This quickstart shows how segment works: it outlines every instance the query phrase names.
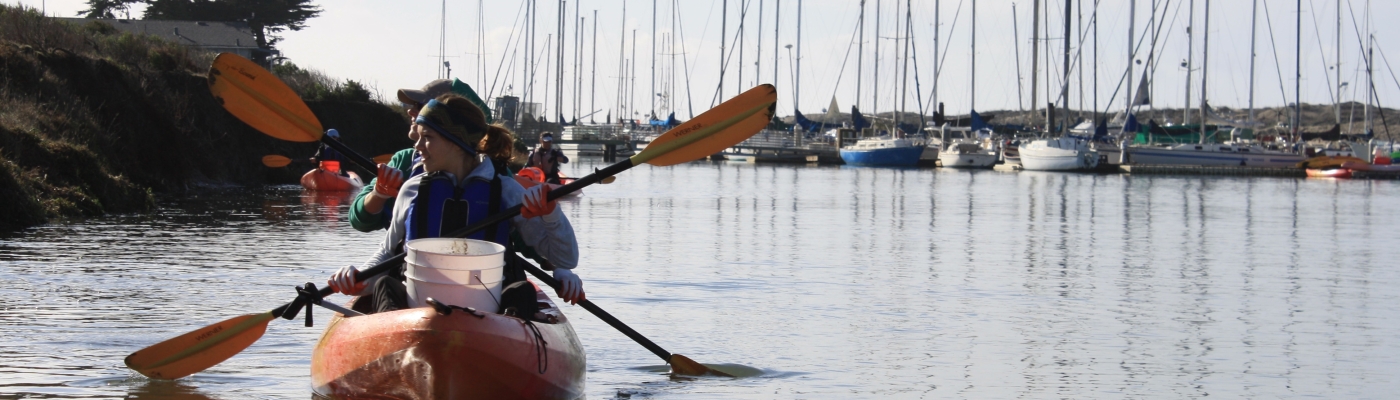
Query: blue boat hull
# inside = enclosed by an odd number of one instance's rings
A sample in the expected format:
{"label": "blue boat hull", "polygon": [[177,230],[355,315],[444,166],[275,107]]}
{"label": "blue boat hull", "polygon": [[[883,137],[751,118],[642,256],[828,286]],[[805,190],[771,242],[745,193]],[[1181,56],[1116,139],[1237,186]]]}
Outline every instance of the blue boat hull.
{"label": "blue boat hull", "polygon": [[912,146],[908,147],[887,148],[868,150],[853,150],[841,149],[839,152],[842,159],[846,164],[853,165],[882,166],[916,166],[925,146]]}

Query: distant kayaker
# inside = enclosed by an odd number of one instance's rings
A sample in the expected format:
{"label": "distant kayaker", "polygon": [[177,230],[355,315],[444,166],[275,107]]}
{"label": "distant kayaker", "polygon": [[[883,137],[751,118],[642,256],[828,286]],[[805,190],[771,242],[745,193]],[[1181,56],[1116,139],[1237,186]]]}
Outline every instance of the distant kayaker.
{"label": "distant kayaker", "polygon": [[[429,101],[416,117],[413,129],[417,137],[414,147],[421,156],[424,173],[408,179],[397,192],[392,219],[379,251],[363,265],[368,268],[392,257],[401,251],[402,243],[415,239],[438,237],[482,220],[502,210],[521,204],[521,215],[467,237],[502,244],[512,251],[511,230],[518,232],[522,241],[555,267],[553,275],[561,284],[557,294],[565,301],[576,303],[584,298],[581,279],[571,271],[577,264],[579,248],[570,223],[554,201],[547,201],[547,186],[542,185],[526,190],[504,171],[505,162],[512,156],[513,133],[498,125],[486,125],[483,112],[469,100],[458,95],[448,94]],[[347,266],[336,272],[327,283],[334,291],[350,295],[373,295],[376,312],[408,308],[408,300],[401,267],[387,279],[382,275],[360,282],[356,282],[357,267]],[[524,279],[524,271],[508,262],[505,271],[506,284]]]}
{"label": "distant kayaker", "polygon": [[[417,162],[416,151],[411,147],[396,152],[388,163],[378,165],[377,175],[357,195],[350,208],[348,218],[352,228],[362,232],[370,232],[388,227],[393,216],[382,211],[394,208],[394,199],[391,193],[396,193],[405,179],[421,172],[421,168],[415,169]],[[417,141],[417,136],[412,127],[412,122],[426,103],[438,96],[451,92],[452,82],[446,79],[438,79],[428,83],[420,89],[398,89],[397,96],[410,121],[410,128],[407,134],[411,141]]]}
{"label": "distant kayaker", "polygon": [[[323,142],[311,159],[316,163],[320,169],[345,176],[348,174],[341,168],[341,164],[344,160],[344,156],[339,152],[325,144]],[[325,134],[330,137],[339,140],[340,136],[336,129],[328,129]]]}
{"label": "distant kayaker", "polygon": [[527,167],[536,167],[541,169],[545,173],[546,182],[556,184],[560,184],[559,166],[560,164],[569,162],[569,158],[563,154],[561,150],[553,146],[553,133],[545,132],[540,136],[538,148],[528,157]]}

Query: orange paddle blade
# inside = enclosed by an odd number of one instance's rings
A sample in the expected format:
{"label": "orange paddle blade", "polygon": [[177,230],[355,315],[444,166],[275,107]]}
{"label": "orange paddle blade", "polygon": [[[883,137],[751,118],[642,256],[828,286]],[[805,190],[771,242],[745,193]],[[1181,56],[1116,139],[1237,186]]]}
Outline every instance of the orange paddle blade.
{"label": "orange paddle blade", "polygon": [[764,84],[755,87],[658,136],[642,152],[631,158],[635,164],[647,163],[657,166],[667,166],[691,161],[720,152],[754,135],[770,122],[775,108],[777,91],[772,84]]}
{"label": "orange paddle blade", "polygon": [[270,312],[258,314],[248,314],[223,321],[156,344],[133,353],[126,358],[125,362],[128,367],[150,378],[157,379],[176,379],[202,371],[231,357],[249,346],[263,335],[269,322],[276,317]]}
{"label": "orange paddle blade", "polygon": [[709,375],[728,377],[733,377],[734,375],[721,371],[710,368],[689,358],[679,354],[672,354],[669,363],[671,366],[673,374],[680,375],[698,376]]}
{"label": "orange paddle blade", "polygon": [[208,72],[207,79],[211,93],[227,111],[248,125],[266,134],[282,140],[297,142],[318,142],[324,133],[319,121],[297,94],[269,71],[242,57],[232,53],[222,53],[215,59]]}
{"label": "orange paddle blade", "polygon": [[287,166],[291,163],[291,159],[287,157],[279,155],[267,155],[262,158],[262,162],[265,166],[273,168],[278,168]]}
{"label": "orange paddle blade", "polygon": [[374,157],[372,160],[376,163],[383,164],[387,164],[392,158],[393,154],[384,154]]}

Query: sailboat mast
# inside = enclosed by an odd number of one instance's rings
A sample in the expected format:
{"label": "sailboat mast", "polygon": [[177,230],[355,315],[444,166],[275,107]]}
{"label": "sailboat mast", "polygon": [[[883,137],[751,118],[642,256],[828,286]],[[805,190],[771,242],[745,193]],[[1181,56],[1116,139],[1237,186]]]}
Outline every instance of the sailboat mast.
{"label": "sailboat mast", "polygon": [[899,130],[899,124],[907,106],[907,97],[908,71],[908,67],[910,48],[912,40],[912,31],[911,27],[912,23],[912,0],[906,0],[906,18],[904,26],[905,36],[904,40],[905,42],[904,50],[905,54],[903,64],[902,87],[900,93],[901,104],[899,114],[896,114],[896,124],[895,129]]}
{"label": "sailboat mast", "polygon": [[574,48],[573,79],[573,95],[571,99],[572,105],[572,117],[577,118],[580,114],[582,90],[581,91],[582,81],[581,77],[582,65],[582,49],[583,45],[582,26],[586,23],[580,12],[581,1],[576,1],[576,7],[574,15],[575,28],[574,30],[575,36],[573,50]]}
{"label": "sailboat mast", "polygon": [[1301,79],[1301,0],[1297,0],[1296,3],[1297,12],[1295,16],[1295,103],[1294,122],[1292,128],[1294,138],[1299,138],[1299,126],[1301,123],[1301,93],[1300,93]]}
{"label": "sailboat mast", "polygon": [[860,5],[860,10],[858,18],[858,28],[859,34],[857,58],[857,76],[856,81],[857,85],[856,102],[855,106],[857,109],[861,107],[861,99],[863,95],[862,85],[863,69],[863,47],[865,40],[864,20],[865,8],[865,0],[861,0]]}
{"label": "sailboat mast", "polygon": [[621,123],[625,115],[625,108],[626,104],[623,97],[625,92],[626,76],[626,60],[625,56],[626,42],[626,1],[624,0],[622,18],[619,24],[620,30],[619,34],[620,44],[618,51],[619,62],[618,63],[618,83],[616,95],[616,107],[618,111],[618,122]]}
{"label": "sailboat mast", "polygon": [[1032,38],[1031,73],[1030,71],[1031,81],[1031,91],[1030,96],[1031,110],[1033,114],[1038,110],[1038,96],[1037,92],[1038,78],[1038,65],[1039,33],[1039,9],[1040,0],[1034,0],[1032,16],[1033,17]]}
{"label": "sailboat mast", "polygon": [[656,115],[656,101],[658,92],[656,90],[656,46],[657,42],[656,37],[657,27],[656,23],[657,19],[657,0],[653,0],[652,30],[652,34],[649,40],[651,43],[651,80],[650,91],[648,96],[651,100],[651,106],[649,111],[652,115],[651,119],[659,119]]}
{"label": "sailboat mast", "polygon": [[873,116],[878,117],[878,101],[880,93],[878,88],[879,82],[879,56],[880,38],[881,32],[880,28],[882,15],[881,10],[882,0],[876,0],[875,29],[874,37],[873,68],[872,91],[872,106],[870,111]]}
{"label": "sailboat mast", "polygon": [[1371,106],[1373,82],[1372,81],[1372,69],[1373,65],[1372,60],[1372,43],[1370,11],[1370,1],[1368,0],[1365,6],[1365,13],[1362,14],[1365,18],[1364,31],[1366,42],[1366,54],[1363,60],[1366,64],[1367,82],[1365,90],[1366,96],[1364,110],[1364,124],[1365,134],[1369,135],[1373,133],[1373,128],[1371,114]]}
{"label": "sailboat mast", "polygon": [[1191,120],[1190,115],[1191,90],[1193,58],[1194,54],[1192,48],[1194,44],[1193,32],[1194,14],[1194,0],[1191,0],[1188,8],[1188,17],[1187,30],[1186,34],[1188,39],[1188,54],[1186,66],[1186,79],[1185,104],[1183,108],[1183,124],[1189,124]]}
{"label": "sailboat mast", "polygon": [[749,4],[751,4],[751,0],[743,0],[740,6],[740,18],[738,26],[736,38],[738,49],[738,61],[736,64],[736,96],[742,92],[744,85],[743,79],[744,61],[744,42],[745,28],[747,17],[747,12]]}
{"label": "sailboat mast", "polygon": [[487,72],[486,61],[486,55],[484,45],[484,38],[485,34],[484,23],[484,0],[478,0],[478,44],[477,48],[479,77],[478,82],[479,85],[485,85],[487,80],[486,76]]}
{"label": "sailboat mast", "polygon": [[1076,64],[1079,65],[1078,74],[1078,87],[1079,91],[1078,96],[1078,115],[1082,118],[1084,110],[1084,104],[1083,53],[1082,49],[1083,37],[1083,14],[1082,10],[1083,0],[1076,1],[1077,13],[1077,20],[1076,33],[1079,37],[1080,47],[1076,54]]}
{"label": "sailboat mast", "polygon": [[932,100],[929,107],[934,107],[936,113],[938,102],[938,83],[941,64],[939,60],[939,42],[940,20],[941,0],[935,0],[934,25],[933,52],[934,71],[934,76],[932,84]]}
{"label": "sailboat mast", "polygon": [[1334,68],[1336,71],[1337,81],[1337,85],[1334,89],[1336,93],[1334,105],[1334,112],[1336,124],[1340,125],[1341,119],[1340,109],[1342,84],[1341,77],[1342,68],[1340,68],[1341,60],[1341,23],[1342,19],[1341,8],[1341,0],[1338,0],[1336,10],[1337,19],[1336,26],[1336,39],[1337,43],[1335,48],[1336,56],[1336,62]]}
{"label": "sailboat mast", "polygon": [[1071,76],[1071,39],[1072,3],[1067,0],[1065,1],[1064,30],[1064,52],[1063,56],[1064,72],[1064,79],[1062,83],[1062,98],[1061,100],[1063,117],[1060,122],[1066,130],[1068,127],[1069,109],[1069,80]]}
{"label": "sailboat mast", "polygon": [[598,21],[597,12],[596,8],[593,12],[593,29],[592,52],[591,83],[590,81],[590,105],[589,109],[590,113],[590,122],[594,121],[592,114],[597,110],[596,105],[596,98],[597,94],[596,85],[597,44],[597,31]]}
{"label": "sailboat mast", "polygon": [[722,94],[723,90],[725,69],[727,24],[727,6],[728,0],[724,0],[722,3],[722,26],[720,34],[721,38],[720,43],[720,54],[717,58],[720,64],[719,85],[718,83],[717,94]]}
{"label": "sailboat mast", "polygon": [[779,74],[779,34],[779,27],[781,19],[780,6],[780,0],[775,0],[774,25],[774,60],[773,67],[774,71],[772,83],[777,86],[779,82],[778,76]]}
{"label": "sailboat mast", "polygon": [[971,0],[971,24],[970,28],[971,32],[970,51],[971,49],[970,62],[970,66],[971,76],[969,93],[970,97],[969,109],[975,111],[975,97],[976,91],[975,87],[976,81],[976,29],[977,25],[976,12],[976,0]]}
{"label": "sailboat mast", "polygon": [[758,22],[756,45],[755,64],[755,80],[757,84],[762,82],[761,74],[762,68],[761,69],[763,34],[763,21],[764,1],[760,0],[758,9],[759,13],[757,18]]}
{"label": "sailboat mast", "polygon": [[444,75],[445,61],[445,44],[446,4],[446,0],[443,0],[442,5],[440,29],[439,56],[438,56],[439,60],[437,64],[438,72],[438,79],[445,79]]}
{"label": "sailboat mast", "polygon": [[1022,72],[1020,68],[1019,39],[1019,33],[1017,23],[1016,7],[1015,3],[1012,3],[1013,16],[1013,50],[1016,55],[1016,65],[1018,89],[1018,110],[1025,111],[1024,105],[1023,92],[1024,93]]}
{"label": "sailboat mast", "polygon": [[[1159,28],[1162,22],[1157,18],[1158,2],[1153,0],[1148,25],[1148,30],[1151,34],[1149,50],[1147,57],[1147,62],[1144,68],[1144,75],[1148,75],[1151,77],[1147,81],[1146,96],[1149,101],[1149,111],[1155,111],[1155,105],[1150,102],[1153,97],[1153,90],[1155,86],[1155,70],[1154,57],[1158,50],[1156,46],[1160,30]],[[1136,97],[1136,92],[1134,92],[1134,97]]]}
{"label": "sailboat mast", "polygon": [[800,98],[800,83],[802,51],[802,47],[801,43],[802,37],[801,33],[802,31],[802,0],[798,0],[797,11],[797,45],[796,76],[793,81],[797,82],[794,86],[794,106],[795,108]]}
{"label": "sailboat mast", "polygon": [[636,56],[637,44],[636,36],[637,30],[633,28],[632,33],[632,44],[630,78],[628,97],[629,109],[632,116],[636,116],[635,105],[636,73],[636,68],[638,61]]}
{"label": "sailboat mast", "polygon": [[[1128,94],[1125,98],[1125,112],[1131,115],[1132,109],[1133,95],[1135,92],[1132,87],[1133,81],[1133,64],[1135,56],[1133,46],[1134,42],[1135,20],[1135,11],[1136,1],[1130,1],[1130,11],[1128,39],[1128,68],[1127,66],[1128,78],[1125,83],[1127,90],[1124,92]],[[1125,122],[1125,127],[1128,125]]]}
{"label": "sailboat mast", "polygon": [[1257,31],[1256,27],[1257,23],[1257,12],[1258,0],[1253,0],[1251,15],[1251,45],[1250,68],[1249,88],[1248,121],[1252,124],[1255,120],[1254,98],[1255,92],[1255,46]]}
{"label": "sailboat mast", "polygon": [[[1201,120],[1199,132],[1199,139],[1200,143],[1205,143],[1206,125],[1206,116],[1207,86],[1209,35],[1209,8],[1210,0],[1205,0],[1204,9],[1204,14],[1203,51],[1201,97],[1200,112]],[[1295,127],[1295,135],[1296,133],[1296,125]]]}
{"label": "sailboat mast", "polygon": [[[567,1],[561,0],[559,2],[557,25],[557,29],[559,40],[557,45],[556,78],[556,111],[562,118],[562,102],[564,95],[563,87],[564,60],[565,37],[564,34],[565,18]],[[562,125],[564,121],[561,119],[557,122]]]}

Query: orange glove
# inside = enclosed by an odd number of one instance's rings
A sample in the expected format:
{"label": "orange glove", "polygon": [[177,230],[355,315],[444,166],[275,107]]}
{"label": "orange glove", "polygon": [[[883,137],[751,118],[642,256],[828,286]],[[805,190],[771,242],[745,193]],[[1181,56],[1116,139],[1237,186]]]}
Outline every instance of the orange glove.
{"label": "orange glove", "polygon": [[393,168],[381,163],[378,166],[378,173],[376,179],[376,183],[373,192],[374,196],[384,199],[392,199],[397,197],[398,192],[404,181],[403,174],[399,169]]}
{"label": "orange glove", "polygon": [[547,201],[549,189],[548,185],[540,185],[526,190],[523,201],[521,211],[521,215],[527,219],[550,214],[554,211],[557,205],[557,201]]}

